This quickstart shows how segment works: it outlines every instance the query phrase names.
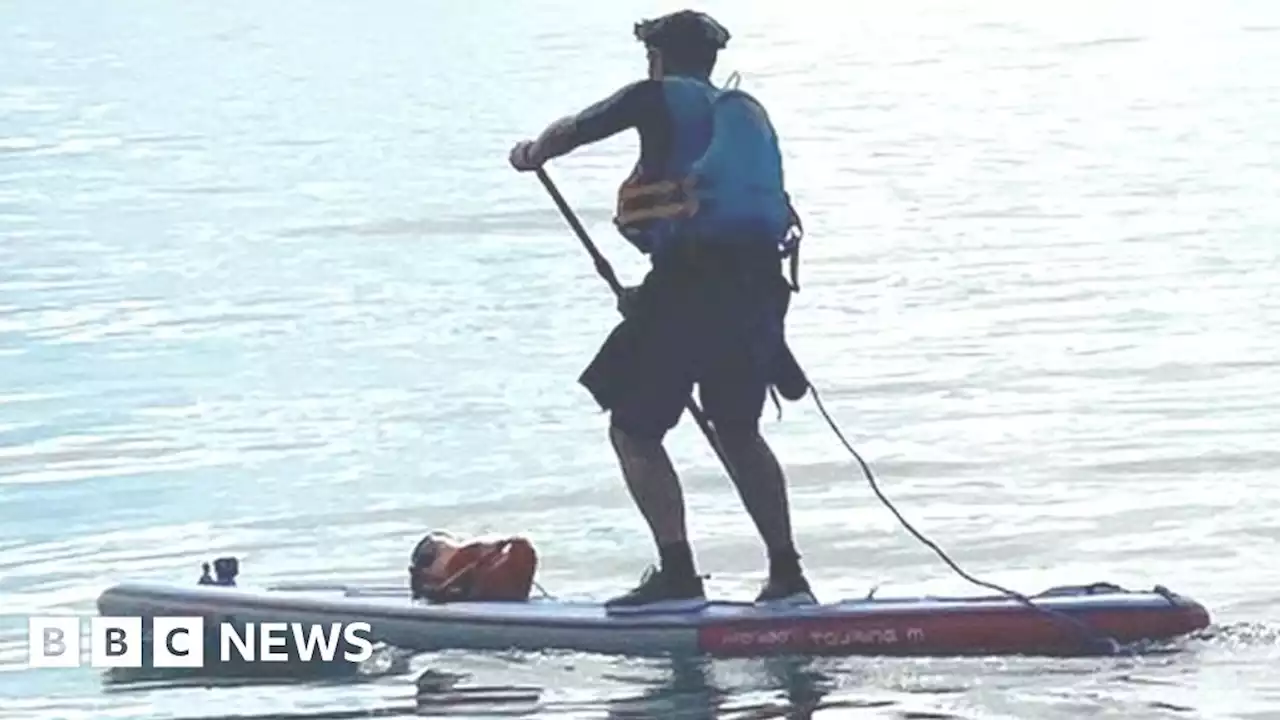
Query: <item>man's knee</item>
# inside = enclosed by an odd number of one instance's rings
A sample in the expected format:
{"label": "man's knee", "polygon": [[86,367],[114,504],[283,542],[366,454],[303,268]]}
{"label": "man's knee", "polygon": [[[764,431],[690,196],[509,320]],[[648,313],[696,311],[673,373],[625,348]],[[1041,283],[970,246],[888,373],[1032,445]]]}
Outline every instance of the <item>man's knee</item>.
{"label": "man's knee", "polygon": [[660,447],[667,431],[651,423],[629,423],[615,415],[609,426],[609,434],[610,440],[614,447],[621,452],[625,449],[634,448]]}
{"label": "man's knee", "polygon": [[669,465],[661,437],[651,433],[636,435],[611,423],[609,431],[610,440],[624,473],[630,482],[646,483],[653,480],[652,474],[662,472],[664,465]]}

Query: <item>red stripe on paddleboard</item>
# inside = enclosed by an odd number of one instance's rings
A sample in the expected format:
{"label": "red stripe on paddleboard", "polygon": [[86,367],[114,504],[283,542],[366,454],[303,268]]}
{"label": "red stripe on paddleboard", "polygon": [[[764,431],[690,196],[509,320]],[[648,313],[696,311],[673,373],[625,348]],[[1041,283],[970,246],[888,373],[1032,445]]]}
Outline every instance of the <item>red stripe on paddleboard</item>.
{"label": "red stripe on paddleboard", "polygon": [[[699,631],[699,647],[703,653],[724,657],[799,654],[807,655],[864,653],[891,654],[1058,653],[1080,652],[1084,646],[1082,633],[1067,620],[1020,608],[933,614],[852,615],[843,617],[758,619],[703,626]],[[1123,643],[1174,638],[1207,627],[1210,619],[1204,607],[1194,604],[1161,609],[1151,608],[1124,610],[1073,611],[1069,615],[1100,633]]]}

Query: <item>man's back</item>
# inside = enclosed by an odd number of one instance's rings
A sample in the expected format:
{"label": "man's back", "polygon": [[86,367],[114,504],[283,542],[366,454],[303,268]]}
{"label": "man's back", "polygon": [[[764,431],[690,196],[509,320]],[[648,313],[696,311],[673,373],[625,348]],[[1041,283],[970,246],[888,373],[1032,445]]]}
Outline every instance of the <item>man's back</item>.
{"label": "man's back", "polygon": [[[710,96],[706,90],[712,89],[708,81],[679,77],[647,79],[629,83],[609,97],[578,114],[575,121],[575,141],[581,144],[595,142],[633,127],[639,134],[640,152],[632,177],[637,180],[647,182],[662,178],[667,171],[668,160],[678,151],[690,152],[700,141],[703,146],[709,140]],[[706,126],[700,139],[697,134],[685,131],[687,127],[695,126],[700,122]],[[701,119],[697,116],[701,104]]]}

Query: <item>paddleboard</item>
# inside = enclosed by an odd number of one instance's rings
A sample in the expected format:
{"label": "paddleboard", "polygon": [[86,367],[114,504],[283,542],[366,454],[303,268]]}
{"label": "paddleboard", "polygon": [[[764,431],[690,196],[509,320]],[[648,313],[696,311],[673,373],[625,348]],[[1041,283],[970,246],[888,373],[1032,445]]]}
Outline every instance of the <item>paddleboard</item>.
{"label": "paddleboard", "polygon": [[1203,605],[1158,586],[1150,591],[1130,591],[1107,583],[1055,588],[1032,598],[1039,611],[1009,597],[870,597],[806,606],[772,607],[745,602],[713,601],[694,611],[610,614],[600,602],[536,598],[518,602],[464,602],[432,604],[411,600],[406,589],[295,585],[270,588],[199,586],[129,582],[110,587],[99,596],[98,609],[103,616],[200,615],[213,622],[330,624],[363,621],[371,623],[371,639],[411,651],[468,650],[565,650],[634,656],[698,655],[716,657],[758,657],[784,655],[840,656],[863,655],[927,656],[1011,654],[1058,655],[1084,653],[1085,635],[1071,619],[1119,643],[1170,640],[1207,627],[1211,619]]}

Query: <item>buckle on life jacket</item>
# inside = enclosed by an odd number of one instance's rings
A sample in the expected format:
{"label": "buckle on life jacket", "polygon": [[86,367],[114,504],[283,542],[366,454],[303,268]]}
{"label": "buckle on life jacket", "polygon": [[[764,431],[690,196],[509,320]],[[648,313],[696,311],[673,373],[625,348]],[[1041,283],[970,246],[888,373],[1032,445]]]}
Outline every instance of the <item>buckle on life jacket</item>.
{"label": "buckle on life jacket", "polygon": [[790,217],[791,226],[783,241],[783,248],[781,256],[789,260],[790,288],[795,294],[801,290],[798,277],[799,269],[799,257],[800,243],[804,236],[804,231],[802,223],[788,193],[786,199]]}
{"label": "buckle on life jacket", "polygon": [[693,175],[678,181],[670,180],[641,184],[628,181],[623,183],[617,194],[617,211],[614,221],[618,226],[623,227],[651,220],[685,218],[694,216],[699,211],[699,201],[695,193],[697,181]]}

